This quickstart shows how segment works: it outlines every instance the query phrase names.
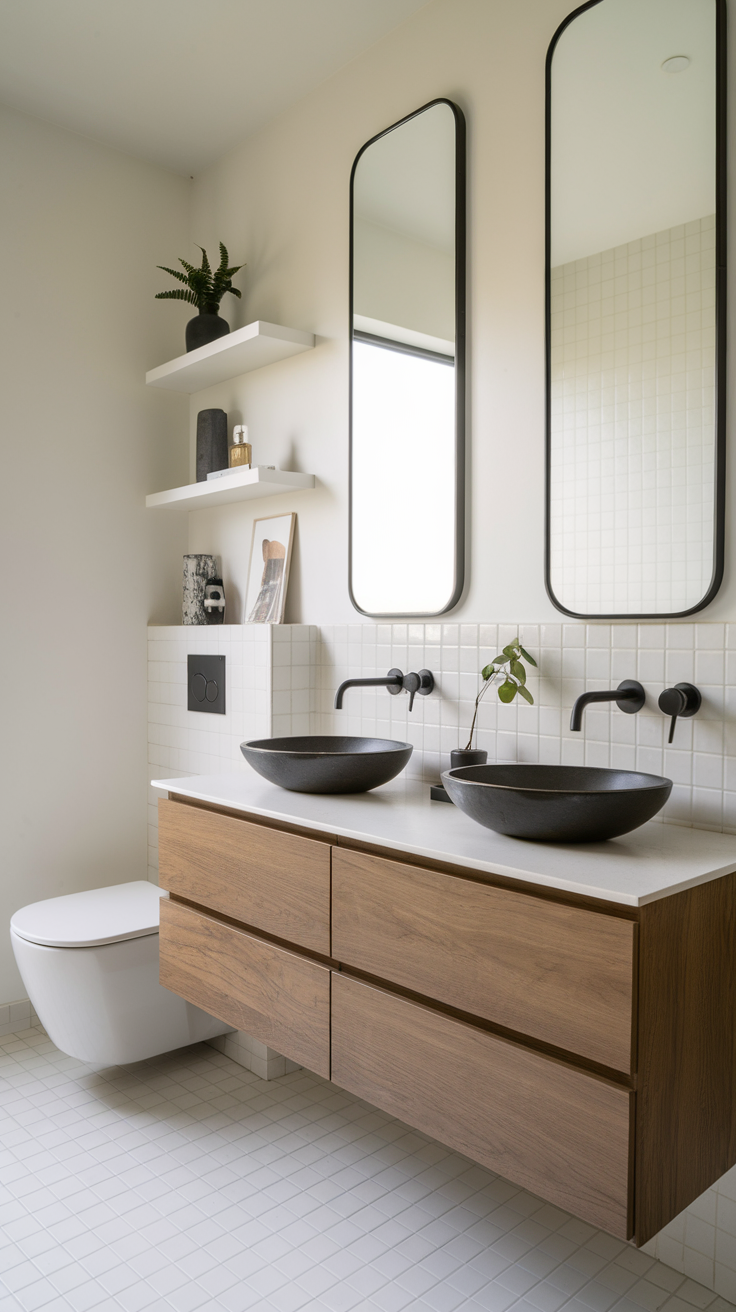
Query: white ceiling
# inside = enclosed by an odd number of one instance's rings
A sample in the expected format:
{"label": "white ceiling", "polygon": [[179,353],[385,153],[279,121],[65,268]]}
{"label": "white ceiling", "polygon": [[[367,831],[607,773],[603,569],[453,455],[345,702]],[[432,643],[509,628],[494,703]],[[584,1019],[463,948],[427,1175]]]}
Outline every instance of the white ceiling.
{"label": "white ceiling", "polygon": [[429,0],[0,0],[0,102],[185,174],[195,174],[296,101],[427,4]]}
{"label": "white ceiling", "polygon": [[[562,33],[552,63],[552,265],[564,264],[715,212],[715,0],[606,0],[581,15]],[[691,60],[684,72],[671,73],[661,68],[664,61],[683,54]]]}
{"label": "white ceiling", "polygon": [[355,173],[354,198],[356,216],[420,240],[449,253],[455,253],[455,176],[456,130],[453,112],[448,105],[437,105],[380,138],[362,154]]}

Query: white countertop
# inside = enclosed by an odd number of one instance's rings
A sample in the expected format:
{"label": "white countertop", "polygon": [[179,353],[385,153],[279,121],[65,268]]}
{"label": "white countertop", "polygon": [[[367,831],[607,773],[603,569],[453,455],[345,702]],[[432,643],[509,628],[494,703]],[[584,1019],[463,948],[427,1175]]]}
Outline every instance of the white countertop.
{"label": "white countertop", "polygon": [[399,779],[365,794],[323,796],[290,792],[269,783],[249,768],[247,772],[151,781],[154,787],[190,798],[442,862],[635,907],[736,871],[736,837],[652,821],[624,836],[603,842],[586,844],[545,844],[510,838],[481,827],[449,803],[430,801],[429,785]]}

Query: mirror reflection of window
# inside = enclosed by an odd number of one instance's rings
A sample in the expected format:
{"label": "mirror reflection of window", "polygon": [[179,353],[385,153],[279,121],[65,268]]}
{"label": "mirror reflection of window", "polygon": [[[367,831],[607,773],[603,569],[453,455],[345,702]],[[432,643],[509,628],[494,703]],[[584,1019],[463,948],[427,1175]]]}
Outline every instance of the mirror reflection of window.
{"label": "mirror reflection of window", "polygon": [[[366,612],[402,614],[409,605],[415,613],[431,613],[452,594],[454,553],[454,444],[446,439],[454,430],[455,384],[452,360],[395,350],[378,343],[356,340],[353,349],[353,590]],[[376,518],[376,507],[380,507],[381,521]]]}
{"label": "mirror reflection of window", "polygon": [[374,616],[439,614],[455,603],[462,587],[462,551],[458,547],[462,467],[461,436],[458,432],[458,387],[462,385],[462,362],[456,349],[458,254],[456,239],[458,155],[463,153],[462,115],[445,101],[435,103],[376,138],[361,152],[354,167],[352,205],[351,596],[358,609]]}
{"label": "mirror reflection of window", "polygon": [[675,615],[701,605],[714,578],[716,441],[716,0],[602,0],[569,23],[553,50],[550,89],[550,340],[549,583],[556,604],[576,615]]}

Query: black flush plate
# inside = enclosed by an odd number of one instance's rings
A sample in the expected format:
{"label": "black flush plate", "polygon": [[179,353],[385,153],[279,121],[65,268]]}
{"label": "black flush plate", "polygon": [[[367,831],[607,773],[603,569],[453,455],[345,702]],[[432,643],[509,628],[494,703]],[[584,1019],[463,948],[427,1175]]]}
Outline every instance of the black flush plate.
{"label": "black flush plate", "polygon": [[188,699],[187,704],[188,710],[192,711],[225,714],[225,679],[226,657],[222,655],[193,655],[189,654],[187,660],[188,665],[187,682]]}

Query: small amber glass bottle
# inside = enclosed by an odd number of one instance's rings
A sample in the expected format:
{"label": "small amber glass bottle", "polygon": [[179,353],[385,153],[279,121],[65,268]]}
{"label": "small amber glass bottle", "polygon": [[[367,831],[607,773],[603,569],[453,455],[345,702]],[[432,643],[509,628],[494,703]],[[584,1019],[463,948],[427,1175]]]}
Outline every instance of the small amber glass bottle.
{"label": "small amber glass bottle", "polygon": [[234,468],[245,468],[251,466],[252,454],[251,444],[247,441],[248,429],[246,425],[239,425],[234,428],[233,437],[233,444],[229,449],[229,467]]}

